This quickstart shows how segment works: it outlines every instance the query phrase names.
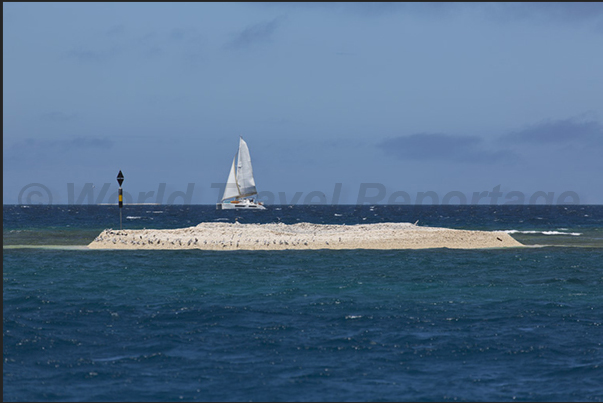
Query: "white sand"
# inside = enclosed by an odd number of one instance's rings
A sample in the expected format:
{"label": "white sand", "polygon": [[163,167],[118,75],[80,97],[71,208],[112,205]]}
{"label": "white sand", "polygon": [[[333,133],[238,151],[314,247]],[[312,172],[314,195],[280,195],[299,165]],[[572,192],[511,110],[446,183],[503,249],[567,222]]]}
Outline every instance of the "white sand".
{"label": "white sand", "polygon": [[202,223],[194,227],[166,230],[105,230],[92,242],[87,246],[92,249],[189,249],[222,250],[347,249],[408,249],[441,248],[469,249],[482,248],[519,247],[523,245],[504,232],[494,231],[476,231],[417,226],[409,223],[385,223],[354,225],[325,225],[306,223],[287,225],[282,223],[276,224]]}

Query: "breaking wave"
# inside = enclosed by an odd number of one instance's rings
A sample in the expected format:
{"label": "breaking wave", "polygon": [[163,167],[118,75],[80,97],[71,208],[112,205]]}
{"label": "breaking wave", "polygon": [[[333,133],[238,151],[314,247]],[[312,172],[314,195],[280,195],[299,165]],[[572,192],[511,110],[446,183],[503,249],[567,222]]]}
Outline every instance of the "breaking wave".
{"label": "breaking wave", "polygon": [[526,231],[516,230],[505,230],[506,233],[511,234],[519,233],[520,234],[533,234],[554,235],[565,235],[578,236],[582,235],[582,233],[572,232],[550,231],[540,231],[530,230]]}

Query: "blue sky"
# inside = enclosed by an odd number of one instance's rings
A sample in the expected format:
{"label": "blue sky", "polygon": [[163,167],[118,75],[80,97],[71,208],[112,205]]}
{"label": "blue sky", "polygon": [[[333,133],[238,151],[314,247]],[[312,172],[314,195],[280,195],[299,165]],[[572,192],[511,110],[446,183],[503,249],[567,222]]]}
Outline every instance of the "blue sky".
{"label": "blue sky", "polygon": [[[92,3],[3,3],[3,203],[16,203],[39,185],[51,192],[52,203],[69,203],[69,185],[76,199],[89,182],[97,192],[107,182],[116,193],[118,171],[125,173],[124,190],[137,202],[141,192],[158,194],[162,182],[167,196],[194,184],[188,202],[213,205],[220,194],[212,184],[225,182],[241,135],[249,145],[258,190],[274,195],[276,203],[283,192],[287,203],[301,191],[300,203],[312,193],[324,192],[328,203],[339,182],[340,203],[356,203],[363,187],[374,202],[387,202],[393,193],[406,192],[414,203],[419,192],[435,192],[440,200],[451,192],[463,193],[470,201],[474,192],[501,190],[501,205],[511,192],[523,192],[527,200],[538,191],[553,192],[555,204],[562,192],[575,192],[581,204],[603,204],[603,3]],[[47,202],[40,188],[28,198],[31,204]]]}

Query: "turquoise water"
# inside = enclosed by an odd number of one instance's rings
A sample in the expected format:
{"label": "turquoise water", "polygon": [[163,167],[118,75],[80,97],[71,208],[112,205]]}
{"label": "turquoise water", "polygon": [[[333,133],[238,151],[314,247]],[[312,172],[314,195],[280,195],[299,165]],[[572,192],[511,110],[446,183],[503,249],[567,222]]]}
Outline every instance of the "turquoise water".
{"label": "turquoise water", "polygon": [[524,249],[468,250],[333,251],[97,251],[81,249],[115,218],[115,210],[105,206],[33,206],[28,209],[4,205],[3,296],[3,397],[5,401],[428,401],[468,400],[491,401],[603,401],[603,248],[600,243],[602,208],[597,206],[507,208],[499,206],[425,207],[409,211],[397,206],[278,206],[279,211],[224,214],[209,206],[131,206],[124,226],[131,228],[168,228],[190,226],[202,221],[233,221],[236,216],[248,222],[308,222],[345,223],[422,220],[418,224],[456,228],[507,230],[526,243],[545,246]]}

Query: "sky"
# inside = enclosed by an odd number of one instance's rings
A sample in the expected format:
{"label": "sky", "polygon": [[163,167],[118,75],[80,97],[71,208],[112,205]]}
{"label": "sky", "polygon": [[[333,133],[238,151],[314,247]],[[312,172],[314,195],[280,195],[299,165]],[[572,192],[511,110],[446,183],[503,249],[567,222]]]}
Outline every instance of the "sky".
{"label": "sky", "polygon": [[70,204],[115,202],[118,187],[116,175],[123,171],[125,202],[216,204],[242,135],[249,146],[259,198],[269,204],[319,203],[494,204],[603,204],[603,3],[48,3],[9,3],[3,3],[3,204]]}

